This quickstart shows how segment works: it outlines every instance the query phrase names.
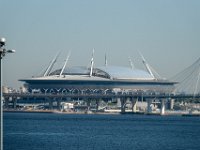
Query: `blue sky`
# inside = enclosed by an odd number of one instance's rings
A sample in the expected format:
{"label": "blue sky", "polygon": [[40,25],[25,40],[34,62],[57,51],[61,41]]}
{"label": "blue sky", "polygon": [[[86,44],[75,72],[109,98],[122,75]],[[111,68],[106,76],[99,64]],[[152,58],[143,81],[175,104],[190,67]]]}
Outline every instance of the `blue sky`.
{"label": "blue sky", "polygon": [[140,56],[137,51],[141,51],[150,65],[162,76],[168,78],[173,76],[192,63],[199,58],[200,54],[200,1],[198,0],[139,0],[136,1],[132,0],[0,0],[0,12],[1,16],[0,27],[0,36],[7,38],[7,48],[16,49],[17,53],[7,55],[3,63],[3,73],[4,85],[14,87],[18,87],[23,84],[17,80],[19,79],[39,75],[47,66],[57,52],[61,51],[61,55],[56,67],[61,67],[69,51],[71,51],[71,56],[67,66],[80,66],[78,65],[88,66],[91,58],[92,49],[95,48],[95,66],[100,66],[104,64],[104,56],[107,52],[108,65],[129,66],[128,57],[131,57],[136,67],[143,69]]}

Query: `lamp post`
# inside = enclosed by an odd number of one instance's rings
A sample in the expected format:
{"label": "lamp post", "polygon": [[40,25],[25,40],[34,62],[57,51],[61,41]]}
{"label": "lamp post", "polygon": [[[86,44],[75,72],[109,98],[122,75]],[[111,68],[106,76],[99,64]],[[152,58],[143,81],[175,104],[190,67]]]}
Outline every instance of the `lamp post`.
{"label": "lamp post", "polygon": [[3,150],[3,106],[2,91],[2,61],[3,57],[7,54],[5,53],[13,53],[16,51],[14,50],[6,50],[5,46],[6,44],[6,39],[4,38],[0,38],[0,101],[1,99],[0,104],[0,150]]}

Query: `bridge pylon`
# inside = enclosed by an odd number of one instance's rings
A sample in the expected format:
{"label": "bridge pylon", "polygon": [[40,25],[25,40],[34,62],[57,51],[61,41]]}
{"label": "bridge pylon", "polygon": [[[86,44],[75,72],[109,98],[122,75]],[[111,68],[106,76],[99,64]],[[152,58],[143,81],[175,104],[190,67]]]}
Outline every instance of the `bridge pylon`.
{"label": "bridge pylon", "polygon": [[195,96],[200,94],[200,58],[199,58],[191,65],[170,79],[170,80],[178,82],[178,83],[175,88],[174,93],[183,94],[193,94],[195,98]]}

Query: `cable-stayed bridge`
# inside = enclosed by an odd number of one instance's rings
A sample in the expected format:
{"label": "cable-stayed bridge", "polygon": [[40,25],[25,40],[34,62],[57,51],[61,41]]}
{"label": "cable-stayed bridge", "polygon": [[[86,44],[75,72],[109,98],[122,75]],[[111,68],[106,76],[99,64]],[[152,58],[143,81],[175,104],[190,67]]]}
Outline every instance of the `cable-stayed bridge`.
{"label": "cable-stayed bridge", "polygon": [[199,58],[191,65],[170,79],[170,80],[178,82],[178,84],[176,84],[176,87],[174,91],[175,94],[191,94],[195,96],[200,94],[200,58]]}

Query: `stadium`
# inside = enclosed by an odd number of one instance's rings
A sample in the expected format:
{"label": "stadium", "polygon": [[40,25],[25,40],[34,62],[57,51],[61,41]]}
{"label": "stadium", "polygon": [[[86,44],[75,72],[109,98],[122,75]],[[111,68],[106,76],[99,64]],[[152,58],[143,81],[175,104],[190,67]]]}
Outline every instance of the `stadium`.
{"label": "stadium", "polygon": [[142,61],[146,68],[146,70],[137,69],[132,67],[112,66],[108,66],[106,58],[105,56],[105,65],[98,67],[94,67],[94,62],[93,55],[92,53],[91,63],[90,67],[78,66],[70,67],[66,67],[67,62],[69,58],[69,54],[62,68],[51,71],[56,61],[57,61],[58,55],[53,59],[43,75],[39,77],[35,77],[23,79],[19,80],[25,82],[25,88],[30,92],[55,93],[75,93],[73,94],[80,93],[82,94],[87,93],[98,93],[102,94],[108,92],[142,92],[155,94],[157,93],[161,94],[162,93],[170,93],[174,90],[174,86],[175,82],[169,81],[161,77],[151,69],[150,65],[146,61],[142,55]]}

